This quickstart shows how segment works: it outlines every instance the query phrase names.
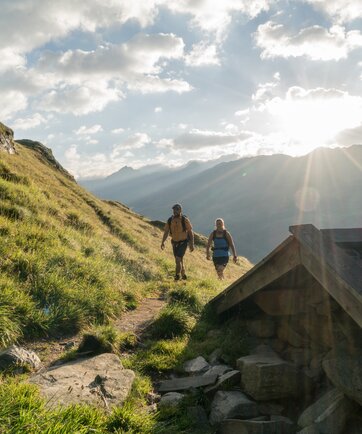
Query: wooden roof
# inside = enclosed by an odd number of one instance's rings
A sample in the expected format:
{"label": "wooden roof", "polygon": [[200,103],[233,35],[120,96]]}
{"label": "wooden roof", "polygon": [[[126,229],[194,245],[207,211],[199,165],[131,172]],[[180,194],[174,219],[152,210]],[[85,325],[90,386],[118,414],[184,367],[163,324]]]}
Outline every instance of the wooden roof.
{"label": "wooden roof", "polygon": [[218,315],[230,309],[292,270],[301,265],[308,271],[355,321],[362,328],[362,228],[346,229],[333,229],[319,230],[311,224],[292,226],[288,229],[292,234],[267,256],[244,275],[233,283],[209,303],[216,308]]}

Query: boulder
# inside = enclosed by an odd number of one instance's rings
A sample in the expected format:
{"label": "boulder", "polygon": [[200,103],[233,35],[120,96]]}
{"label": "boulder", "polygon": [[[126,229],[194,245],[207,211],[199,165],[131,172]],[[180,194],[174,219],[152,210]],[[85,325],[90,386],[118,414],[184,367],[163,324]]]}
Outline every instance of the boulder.
{"label": "boulder", "polygon": [[199,374],[206,371],[210,368],[210,366],[206,360],[201,356],[200,356],[196,358],[185,362],[184,367],[184,371],[190,374]]}
{"label": "boulder", "polygon": [[238,417],[245,418],[249,418],[257,416],[258,414],[257,404],[249,399],[246,395],[238,391],[217,391],[211,405],[211,410],[209,420],[211,425],[215,425],[218,424],[225,419]]}
{"label": "boulder", "polygon": [[46,398],[48,406],[79,404],[85,403],[102,407],[117,406],[121,405],[128,395],[130,391],[135,375],[133,371],[128,369],[124,369],[119,358],[115,354],[106,353],[87,359],[79,359],[34,375],[28,381],[39,386],[41,394]]}
{"label": "boulder", "polygon": [[0,122],[0,151],[4,151],[10,154],[16,154],[13,137],[13,132],[11,129]]}
{"label": "boulder", "polygon": [[251,420],[243,420],[235,419],[225,420],[221,423],[220,430],[220,434],[295,434],[295,428],[293,422],[286,418],[281,418],[274,420],[267,421]]}
{"label": "boulder", "polygon": [[226,365],[216,365],[211,367],[203,374],[204,376],[209,375],[217,375],[219,376],[224,374],[229,371],[232,371],[232,369],[230,366]]}
{"label": "boulder", "polygon": [[276,403],[272,402],[262,402],[258,404],[258,409],[260,414],[265,415],[279,415],[283,412],[284,408],[281,404]]}
{"label": "boulder", "polygon": [[306,348],[289,348],[286,352],[287,357],[286,358],[292,362],[295,366],[299,368],[304,367],[309,367],[312,357],[312,353],[310,349]]}
{"label": "boulder", "polygon": [[334,386],[340,389],[349,397],[353,400],[362,405],[362,353],[358,357],[347,357],[340,355],[334,357],[330,355],[326,356],[322,363],[323,368],[327,376]]}
{"label": "boulder", "polygon": [[27,368],[31,370],[38,370],[41,366],[41,362],[39,358],[35,352],[27,350],[24,348],[14,345],[0,352],[0,370],[3,370],[13,366],[23,367]]}
{"label": "boulder", "polygon": [[320,433],[316,425],[312,424],[314,425],[310,425],[304,428],[300,431],[297,432],[297,434],[320,434]]}
{"label": "boulder", "polygon": [[158,389],[159,392],[165,392],[185,390],[196,388],[204,387],[215,384],[217,380],[218,376],[217,374],[205,376],[204,375],[187,377],[177,378],[160,382]]}
{"label": "boulder", "polygon": [[180,393],[174,392],[169,392],[162,396],[162,397],[159,403],[159,408],[173,408],[177,407],[184,397],[184,395]]}
{"label": "boulder", "polygon": [[296,369],[294,365],[285,361],[278,357],[272,354],[256,354],[237,359],[237,365],[241,372],[241,381],[242,389],[249,395],[256,400],[260,401],[278,399],[294,396],[299,396],[310,391],[312,387],[311,379]]}
{"label": "boulder", "polygon": [[205,428],[205,426],[209,426],[209,423],[205,409],[201,406],[197,405],[198,406],[193,406],[187,407],[187,414],[189,418],[193,421],[193,425]]}
{"label": "boulder", "polygon": [[240,385],[241,374],[240,371],[236,370],[232,370],[232,371],[227,372],[219,377],[216,383],[216,384],[209,386],[204,389],[205,394],[209,396],[215,394],[218,390],[231,389],[229,388],[236,385]]}
{"label": "boulder", "polygon": [[277,335],[280,340],[286,342],[292,346],[297,348],[302,347],[308,347],[308,340],[305,334],[303,334],[298,330],[296,326],[287,319],[282,321],[281,321],[278,327],[277,331]]}
{"label": "boulder", "polygon": [[298,419],[298,425],[304,428],[313,425],[317,428],[319,433],[324,434],[340,434],[343,432],[347,419],[353,410],[354,407],[352,402],[348,399],[337,389],[332,389],[326,393],[318,400],[304,411]]}
{"label": "boulder", "polygon": [[208,358],[209,362],[211,365],[215,365],[219,364],[219,361],[221,357],[222,353],[222,349],[220,348],[216,348],[210,355]]}

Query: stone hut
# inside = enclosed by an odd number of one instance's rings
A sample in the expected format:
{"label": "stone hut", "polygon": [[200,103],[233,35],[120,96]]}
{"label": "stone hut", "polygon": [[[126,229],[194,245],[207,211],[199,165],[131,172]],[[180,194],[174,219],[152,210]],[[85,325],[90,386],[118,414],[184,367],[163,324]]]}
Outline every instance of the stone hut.
{"label": "stone hut", "polygon": [[[362,433],[362,383],[362,228],[350,229],[332,229],[320,230],[310,224],[289,227],[291,235],[248,272],[228,287],[210,302],[220,317],[238,315],[243,318],[249,335],[257,350],[237,361],[241,374],[241,389],[258,402],[293,399],[299,402],[295,407],[293,419],[298,422],[298,432],[331,434],[338,433]],[[240,432],[226,429],[221,432]]]}

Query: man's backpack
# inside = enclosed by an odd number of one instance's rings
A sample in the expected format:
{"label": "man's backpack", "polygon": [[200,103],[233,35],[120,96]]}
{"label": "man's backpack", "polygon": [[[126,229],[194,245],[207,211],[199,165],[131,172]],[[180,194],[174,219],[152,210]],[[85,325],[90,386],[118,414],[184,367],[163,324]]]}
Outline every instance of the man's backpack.
{"label": "man's backpack", "polygon": [[[182,214],[181,216],[181,220],[182,226],[184,232],[187,232],[186,224],[185,219],[186,221],[186,216]],[[174,216],[172,216],[170,217],[169,218],[167,222],[169,227],[170,234],[172,235],[171,228],[171,222]]]}

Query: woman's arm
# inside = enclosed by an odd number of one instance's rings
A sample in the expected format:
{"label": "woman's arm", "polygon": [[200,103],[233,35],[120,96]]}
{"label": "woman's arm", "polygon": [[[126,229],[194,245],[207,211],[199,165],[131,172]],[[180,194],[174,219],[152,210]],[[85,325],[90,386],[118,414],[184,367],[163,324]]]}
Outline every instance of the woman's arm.
{"label": "woman's arm", "polygon": [[226,235],[226,237],[228,241],[230,247],[233,254],[233,259],[235,263],[237,260],[237,256],[236,249],[231,235],[227,230]]}

